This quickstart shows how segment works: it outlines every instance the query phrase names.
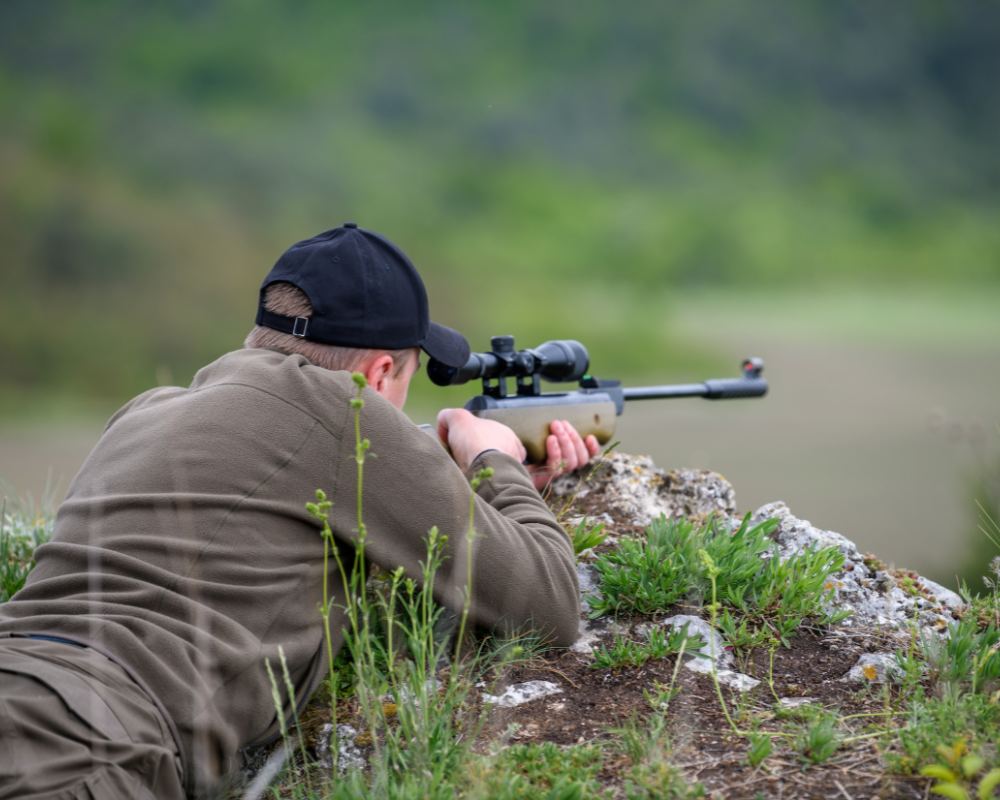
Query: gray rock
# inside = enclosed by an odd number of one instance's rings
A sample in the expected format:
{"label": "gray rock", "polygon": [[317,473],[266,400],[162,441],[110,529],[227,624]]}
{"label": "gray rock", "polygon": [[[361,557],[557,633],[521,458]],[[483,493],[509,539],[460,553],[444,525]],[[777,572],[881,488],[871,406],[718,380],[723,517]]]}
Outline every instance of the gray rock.
{"label": "gray rock", "polygon": [[732,657],[726,650],[726,643],[720,634],[706,621],[697,616],[689,615],[676,615],[663,620],[660,624],[674,628],[686,628],[689,636],[699,635],[705,643],[701,650],[701,655],[693,655],[687,663],[688,667],[699,672],[710,672],[713,668],[724,669],[730,665]]}
{"label": "gray rock", "polygon": [[797,519],[783,502],[774,502],[761,507],[752,516],[751,521],[755,524],[769,518],[778,519],[779,525],[773,536],[778,545],[780,558],[787,558],[811,548],[835,547],[845,556],[844,566],[830,576],[829,587],[832,591],[832,599],[827,606],[827,612],[847,610],[851,614],[842,624],[848,626],[875,626],[909,631],[915,619],[922,635],[946,630],[952,611],[965,605],[956,594],[923,578],[915,579],[910,591],[904,591],[893,577],[883,570],[869,568],[865,563],[865,558],[855,544],[841,534],[816,528],[809,521]]}
{"label": "gray rock", "polygon": [[926,592],[933,596],[935,602],[939,604],[955,610],[964,608],[965,603],[957,593],[925,577],[919,576],[918,582]]}
{"label": "gray rock", "polygon": [[[838,628],[847,632],[875,627],[887,634],[908,637],[916,624],[917,634],[926,639],[941,636],[964,603],[957,594],[921,576],[903,576],[897,581],[890,573],[873,565],[850,539],[837,532],[824,530],[794,516],[785,503],[776,501],[760,507],[750,516],[753,525],[773,517],[779,524],[773,535],[779,558],[786,559],[810,549],[834,547],[844,556],[843,568],[830,575],[827,587],[831,596],[825,607],[828,613],[847,611],[849,615]],[[613,517],[643,527],[661,515],[697,517],[715,515],[732,528],[738,525],[733,487],[718,474],[703,470],[682,469],[667,471],[657,468],[648,457],[616,453],[600,460],[596,469],[581,475],[564,476],[553,483],[554,494],[584,496],[594,493]],[[687,667],[706,674],[716,669],[721,681],[744,687],[754,679],[734,673],[723,678],[723,673],[730,672],[731,660],[721,636],[699,617],[681,614],[660,623],[674,627],[688,623],[690,632],[704,637],[706,656],[689,658]],[[591,566],[578,567],[583,609],[587,609],[586,598],[599,592],[599,584]],[[598,635],[593,624],[583,623],[576,651],[590,657]],[[860,663],[851,673],[866,679],[863,668],[871,665],[880,676],[894,673],[884,662]],[[612,620],[601,627],[604,632],[628,634],[627,627]],[[648,632],[649,625],[635,627],[637,633]]]}
{"label": "gray rock", "polygon": [[749,691],[759,685],[760,681],[748,675],[730,670],[722,670],[717,673],[717,677],[720,683],[731,687],[741,692]]}
{"label": "gray rock", "polygon": [[[367,762],[361,750],[356,743],[358,732],[353,726],[346,724],[337,724],[338,774],[344,774],[351,769],[363,769],[367,766]],[[332,723],[326,723],[322,727],[317,738],[316,749],[320,756],[320,764],[327,769],[333,769],[333,760],[330,745],[330,741],[333,728]]]}
{"label": "gray rock", "polygon": [[[745,692],[759,685],[760,681],[748,675],[728,669],[719,669],[715,671],[720,684],[727,685],[740,691]],[[700,674],[711,675],[714,669],[712,660],[701,658],[692,658],[685,663],[686,668]]]}
{"label": "gray rock", "polygon": [[760,681],[750,676],[732,670],[728,668],[732,661],[732,656],[726,649],[727,645],[723,638],[707,621],[692,615],[677,615],[664,619],[660,624],[674,628],[687,628],[688,635],[700,635],[705,644],[701,649],[701,655],[686,657],[685,667],[697,673],[709,675],[714,671],[720,683],[745,692],[759,685]]}
{"label": "gray rock", "polygon": [[599,589],[599,577],[592,566],[577,562],[577,574],[582,608],[587,609],[586,601],[589,596],[597,596],[600,594]]}
{"label": "gray rock", "polygon": [[483,702],[501,707],[514,707],[544,697],[563,692],[557,684],[547,681],[536,680],[512,685],[507,687],[500,695],[496,696],[486,693],[482,695]]}
{"label": "gray rock", "polygon": [[863,562],[863,557],[853,542],[838,533],[815,528],[809,521],[795,518],[785,503],[778,501],[761,506],[751,515],[751,524],[757,524],[767,519],[778,519],[779,525],[773,536],[779,546],[781,558],[786,558],[810,548],[836,547],[844,555],[846,560],[852,563]]}
{"label": "gray rock", "polygon": [[608,510],[638,525],[647,525],[662,514],[668,517],[685,516],[704,516],[713,513],[728,517],[736,513],[735,494],[731,485],[721,476],[711,471],[687,469],[667,471],[657,468],[649,457],[614,453],[599,460],[593,470],[562,477],[553,482],[552,491],[557,496],[575,495],[582,498],[596,491]]}
{"label": "gray rock", "polygon": [[781,697],[778,702],[779,707],[786,709],[792,709],[817,702],[815,698],[807,697]]}
{"label": "gray rock", "polygon": [[860,656],[857,663],[840,679],[845,682],[868,684],[881,684],[888,681],[897,682],[901,679],[903,673],[894,654],[890,653],[867,653]]}
{"label": "gray rock", "polygon": [[579,632],[577,640],[570,648],[571,651],[586,656],[592,656],[594,652],[594,645],[600,640],[597,632],[589,623],[587,619],[581,619],[579,626]]}

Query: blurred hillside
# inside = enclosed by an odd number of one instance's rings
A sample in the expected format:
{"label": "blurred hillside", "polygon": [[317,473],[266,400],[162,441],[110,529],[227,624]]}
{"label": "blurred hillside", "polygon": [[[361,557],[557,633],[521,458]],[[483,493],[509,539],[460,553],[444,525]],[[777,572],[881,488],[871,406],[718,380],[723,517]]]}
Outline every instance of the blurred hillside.
{"label": "blurred hillside", "polygon": [[865,2],[633,3],[330,3],[317,0],[193,0],[164,2],[6,0],[0,7],[0,230],[3,284],[0,294],[0,412],[11,414],[63,396],[119,401],[159,380],[187,381],[194,368],[239,343],[251,323],[258,282],[287,244],[350,219],[388,234],[409,253],[428,280],[435,317],[465,330],[477,348],[493,333],[514,332],[525,346],[549,337],[585,339],[606,373],[666,376],[721,363],[672,327],[669,307],[676,293],[703,287],[818,288],[847,283],[1000,286],[1000,111],[995,87],[1000,76],[1000,6],[990,2]]}

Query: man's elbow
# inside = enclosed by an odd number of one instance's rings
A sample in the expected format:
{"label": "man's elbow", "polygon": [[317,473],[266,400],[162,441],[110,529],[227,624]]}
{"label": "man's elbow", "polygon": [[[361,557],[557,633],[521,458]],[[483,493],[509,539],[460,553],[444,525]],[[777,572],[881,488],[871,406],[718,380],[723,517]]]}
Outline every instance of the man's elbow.
{"label": "man's elbow", "polygon": [[569,648],[576,642],[579,637],[579,617],[577,616],[571,620],[560,626],[551,642],[551,646],[555,648]]}
{"label": "man's elbow", "polygon": [[537,628],[541,635],[541,643],[546,646],[556,648],[567,648],[572,646],[577,640],[579,636],[580,620],[580,610],[578,602],[571,602],[558,609],[554,609],[555,613],[547,615],[545,621],[537,620],[539,624]]}

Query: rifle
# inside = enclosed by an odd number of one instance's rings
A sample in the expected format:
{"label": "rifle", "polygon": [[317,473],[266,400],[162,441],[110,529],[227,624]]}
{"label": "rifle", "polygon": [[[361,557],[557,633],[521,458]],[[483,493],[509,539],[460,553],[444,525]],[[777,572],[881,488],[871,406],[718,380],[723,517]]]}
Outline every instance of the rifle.
{"label": "rifle", "polygon": [[[742,363],[742,374],[739,378],[712,379],[699,383],[625,388],[619,380],[597,379],[589,374],[589,353],[580,342],[573,340],[552,340],[533,348],[516,350],[513,336],[496,336],[491,338],[491,351],[472,353],[464,366],[454,369],[432,358],[427,365],[428,377],[438,386],[457,385],[481,378],[483,392],[465,403],[465,408],[477,416],[498,421],[512,428],[525,446],[530,461],[537,463],[545,460],[549,423],[555,419],[566,419],[584,436],[593,434],[602,445],[611,440],[616,416],[623,414],[626,401],[697,396],[713,400],[764,396],[768,389],[767,381],[762,377],[763,359],[747,358]],[[541,392],[541,379],[553,382],[578,381],[579,389],[570,392],[546,393]],[[508,394],[509,378],[515,379],[516,394]]]}

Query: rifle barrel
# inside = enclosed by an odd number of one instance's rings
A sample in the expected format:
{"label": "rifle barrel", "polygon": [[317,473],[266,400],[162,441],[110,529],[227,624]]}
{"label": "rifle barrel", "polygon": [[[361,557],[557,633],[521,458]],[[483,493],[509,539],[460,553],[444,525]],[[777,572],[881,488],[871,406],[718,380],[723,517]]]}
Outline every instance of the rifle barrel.
{"label": "rifle barrel", "polygon": [[632,400],[689,397],[703,397],[707,399],[730,399],[765,396],[768,389],[767,380],[761,377],[743,377],[727,379],[711,379],[702,383],[623,388],[622,393],[625,401]]}
{"label": "rifle barrel", "polygon": [[708,393],[704,382],[694,384],[687,384],[635,387],[623,388],[622,390],[625,400],[660,399],[681,397],[704,396]]}

